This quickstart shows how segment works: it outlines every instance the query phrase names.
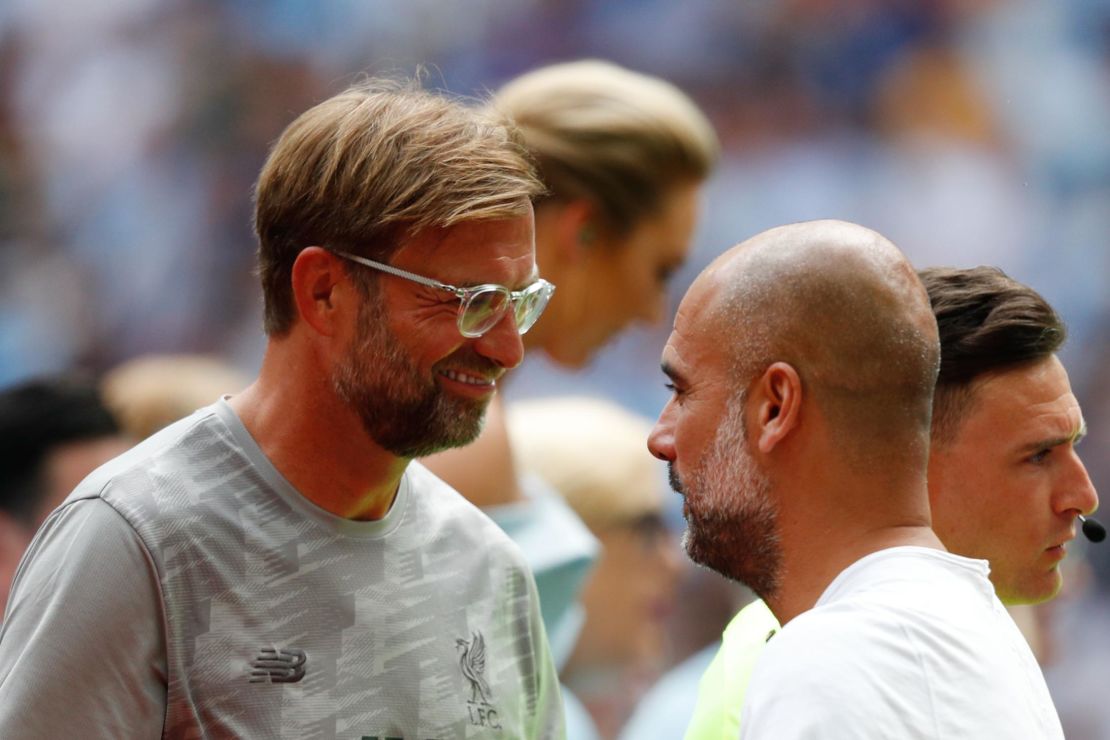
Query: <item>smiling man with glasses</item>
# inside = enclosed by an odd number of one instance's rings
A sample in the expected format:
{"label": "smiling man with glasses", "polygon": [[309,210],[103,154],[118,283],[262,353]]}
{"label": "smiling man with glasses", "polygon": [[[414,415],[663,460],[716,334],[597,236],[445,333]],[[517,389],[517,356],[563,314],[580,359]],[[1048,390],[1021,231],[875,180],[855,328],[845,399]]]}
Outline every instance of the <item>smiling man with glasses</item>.
{"label": "smiling man with glasses", "polygon": [[461,334],[468,338],[478,338],[495,326],[510,308],[520,335],[525,334],[540,317],[555,289],[554,285],[544,279],[536,279],[523,290],[513,291],[501,285],[486,284],[463,288],[443,283],[376,261],[338,250],[332,250],[334,254],[368,267],[455,295],[459,302],[457,325]]}
{"label": "smiling man with glasses", "polygon": [[281,134],[256,187],[256,223],[268,345],[257,382],[160,432],[87,478],[43,526],[19,572],[0,636],[0,733],[6,737],[451,737],[562,738],[562,705],[533,580],[521,555],[502,530],[412,458],[473,441],[501,376],[523,359],[522,334],[537,321],[555,287],[537,276],[531,199],[542,190],[512,128],[500,119],[409,86],[374,81],[331,98],[300,116]]}

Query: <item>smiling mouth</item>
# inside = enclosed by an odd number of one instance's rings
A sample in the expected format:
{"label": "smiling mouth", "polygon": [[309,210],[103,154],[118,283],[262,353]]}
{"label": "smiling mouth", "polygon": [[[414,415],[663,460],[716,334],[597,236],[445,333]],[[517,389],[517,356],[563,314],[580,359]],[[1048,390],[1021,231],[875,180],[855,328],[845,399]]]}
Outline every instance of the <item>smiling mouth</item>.
{"label": "smiling mouth", "polygon": [[440,371],[442,375],[456,382],[477,387],[492,387],[496,385],[496,379],[492,378],[488,378],[472,375],[448,369]]}

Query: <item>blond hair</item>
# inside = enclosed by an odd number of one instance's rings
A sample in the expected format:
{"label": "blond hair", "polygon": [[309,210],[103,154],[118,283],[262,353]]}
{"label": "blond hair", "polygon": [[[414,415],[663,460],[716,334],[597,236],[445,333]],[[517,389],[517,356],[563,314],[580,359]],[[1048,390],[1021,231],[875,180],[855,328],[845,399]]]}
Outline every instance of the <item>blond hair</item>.
{"label": "blond hair", "polygon": [[651,422],[611,402],[596,398],[570,396],[521,401],[510,406],[507,413],[508,429],[517,461],[524,470],[539,475],[560,493],[591,530],[598,532],[612,525],[626,523],[648,514],[660,514],[663,504],[663,470],[647,449],[647,438],[652,428]]}
{"label": "blond hair", "polygon": [[616,235],[626,235],[643,218],[653,212],[673,187],[706,179],[719,156],[719,145],[711,124],[694,103],[673,84],[599,60],[585,60],[543,67],[512,80],[496,93],[491,105],[516,121],[552,198],[563,201],[583,198],[597,205],[604,225]]}
{"label": "blond hair", "polygon": [[293,261],[303,248],[314,245],[335,246],[380,260],[388,258],[407,233],[430,227],[448,227],[467,220],[506,218],[527,213],[529,202],[543,190],[515,129],[503,117],[419,88],[417,84],[375,79],[351,88],[303,113],[286,128],[269,155],[256,185],[255,229],[259,242],[259,264],[265,304],[265,330],[270,336],[286,333],[295,318],[290,281]]}
{"label": "blond hair", "polygon": [[237,393],[251,382],[247,376],[220,359],[204,355],[172,355],[146,355],[131,359],[113,368],[102,378],[101,389],[105,402],[128,434],[136,439],[143,439],[201,407],[215,402],[224,394]]}

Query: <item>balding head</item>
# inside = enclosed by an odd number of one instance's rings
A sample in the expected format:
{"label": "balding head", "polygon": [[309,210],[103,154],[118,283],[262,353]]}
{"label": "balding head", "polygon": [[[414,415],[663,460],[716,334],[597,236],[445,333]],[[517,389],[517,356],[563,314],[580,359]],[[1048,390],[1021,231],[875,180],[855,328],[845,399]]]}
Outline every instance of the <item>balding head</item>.
{"label": "balding head", "polygon": [[652,453],[669,463],[673,488],[684,495],[688,527],[685,545],[692,559],[748,585],[769,602],[782,623],[811,605],[832,578],[852,561],[892,542],[940,546],[929,526],[926,474],[931,402],[939,355],[937,330],[925,291],[901,252],[875,232],[844,222],[823,221],[791,225],[764,232],[722,255],[695,282],[683,300],[663,354],[662,368],[674,389],[648,441]]}
{"label": "balding head", "polygon": [[731,348],[737,385],[746,387],[774,362],[785,362],[796,370],[808,392],[831,421],[852,458],[867,464],[873,451],[913,442],[923,455],[927,450],[932,392],[939,360],[937,330],[927,295],[905,256],[883,236],[862,226],[838,221],[815,221],[784,226],[765,231],[723,254],[699,279],[690,292],[706,290],[706,318],[712,328]]}

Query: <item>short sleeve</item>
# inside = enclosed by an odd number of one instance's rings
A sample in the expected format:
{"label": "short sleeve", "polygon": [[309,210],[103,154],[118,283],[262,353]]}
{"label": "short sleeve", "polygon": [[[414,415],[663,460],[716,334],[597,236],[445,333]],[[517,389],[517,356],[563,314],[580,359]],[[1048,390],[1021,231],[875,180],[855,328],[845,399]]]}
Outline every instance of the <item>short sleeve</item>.
{"label": "short sleeve", "polygon": [[78,499],[56,511],[39,530],[18,568],[0,634],[0,735],[7,739],[57,737],[107,737],[160,738],[165,718],[166,672],[163,622],[158,578],[148,552],[137,534],[116,510],[99,498]]}

